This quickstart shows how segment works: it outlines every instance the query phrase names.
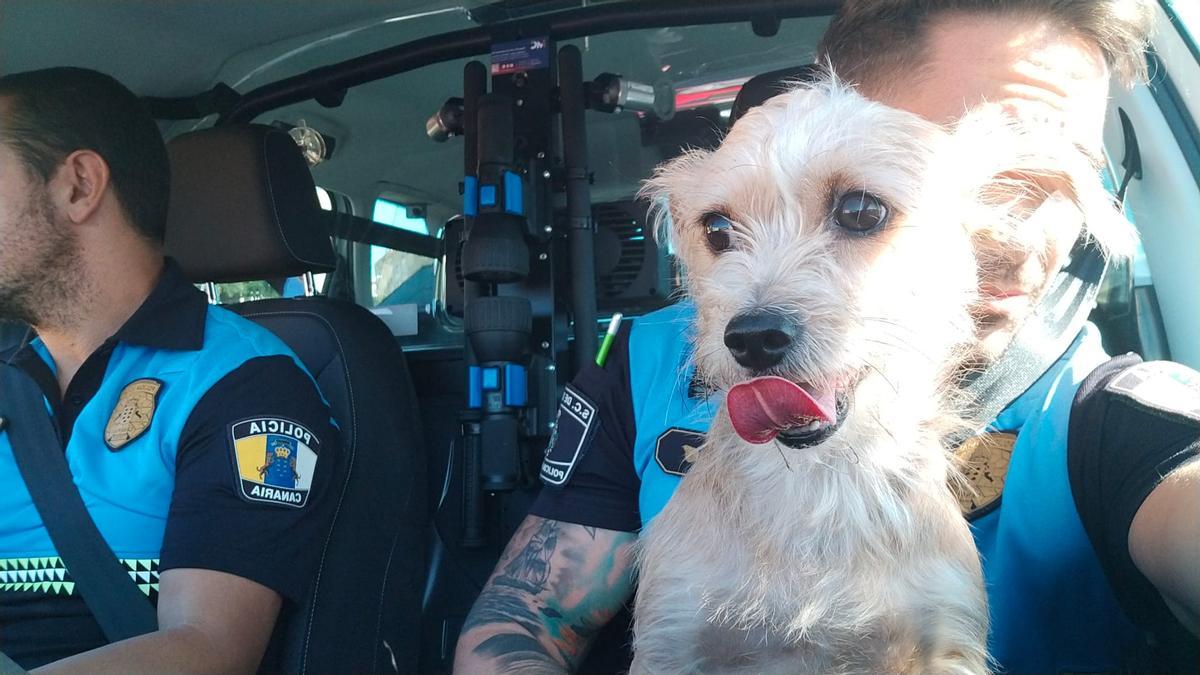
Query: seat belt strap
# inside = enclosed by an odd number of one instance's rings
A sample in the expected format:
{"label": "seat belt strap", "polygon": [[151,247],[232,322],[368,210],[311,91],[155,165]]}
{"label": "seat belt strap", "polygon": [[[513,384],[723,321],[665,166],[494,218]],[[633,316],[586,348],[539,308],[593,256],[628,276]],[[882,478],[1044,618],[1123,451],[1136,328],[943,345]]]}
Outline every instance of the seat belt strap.
{"label": "seat belt strap", "polygon": [[63,561],[81,596],[111,643],[157,630],[156,611],[103,538],[87,510],[68,466],[61,442],[46,411],[43,392],[32,379],[16,365],[0,362],[0,417],[5,423],[0,432],[8,433],[16,464],[58,555]]}
{"label": "seat belt strap", "polygon": [[27,675],[27,672],[1,652],[0,653],[0,675]]}
{"label": "seat belt strap", "polygon": [[1106,265],[1105,258],[1097,246],[1083,235],[1071,251],[1069,261],[1054,278],[1031,316],[1023,324],[1008,347],[994,363],[965,383],[964,388],[974,401],[972,418],[978,431],[990,424],[1009,404],[1017,399],[1030,387],[1065,353],[1082,329],[1095,304]]}

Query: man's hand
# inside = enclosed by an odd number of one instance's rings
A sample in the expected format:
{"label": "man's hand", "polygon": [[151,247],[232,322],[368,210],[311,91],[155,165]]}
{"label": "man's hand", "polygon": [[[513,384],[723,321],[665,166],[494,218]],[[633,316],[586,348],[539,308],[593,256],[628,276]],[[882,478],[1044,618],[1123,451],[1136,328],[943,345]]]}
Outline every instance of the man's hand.
{"label": "man's hand", "polygon": [[637,534],[589,527],[529,516],[517,530],[466,620],[455,652],[456,673],[559,673],[577,668],[593,638],[627,600],[632,590],[632,550]]}
{"label": "man's hand", "polygon": [[159,631],[112,644],[53,663],[33,672],[40,674],[75,673],[132,675],[138,673],[254,673],[258,667],[272,632],[282,601],[277,593],[255,582],[226,573],[199,569],[174,569],[161,572],[157,611]]}
{"label": "man's hand", "polygon": [[1150,494],[1136,513],[1129,532],[1129,550],[1134,563],[1159,591],[1167,605],[1184,626],[1200,637],[1200,459],[1193,459],[1171,472]]}

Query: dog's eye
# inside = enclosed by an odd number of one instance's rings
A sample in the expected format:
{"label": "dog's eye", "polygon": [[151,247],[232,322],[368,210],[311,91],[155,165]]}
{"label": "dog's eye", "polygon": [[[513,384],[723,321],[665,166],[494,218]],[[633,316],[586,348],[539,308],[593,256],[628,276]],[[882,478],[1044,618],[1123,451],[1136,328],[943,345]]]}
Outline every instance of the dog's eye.
{"label": "dog's eye", "polygon": [[889,219],[889,210],[880,198],[864,191],[857,191],[844,194],[838,202],[834,214],[834,220],[838,226],[857,234],[865,234],[870,233],[884,226]]}
{"label": "dog's eye", "polygon": [[710,213],[704,217],[703,222],[707,241],[710,248],[714,253],[720,253],[732,247],[732,234],[733,224],[728,217],[718,213]]}

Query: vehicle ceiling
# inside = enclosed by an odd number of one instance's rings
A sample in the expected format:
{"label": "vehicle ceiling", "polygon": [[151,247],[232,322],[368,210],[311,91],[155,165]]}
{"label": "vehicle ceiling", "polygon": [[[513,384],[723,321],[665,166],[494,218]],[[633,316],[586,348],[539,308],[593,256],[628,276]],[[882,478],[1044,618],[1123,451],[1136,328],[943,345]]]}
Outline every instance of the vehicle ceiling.
{"label": "vehicle ceiling", "polygon": [[[242,92],[307,70],[422,37],[476,27],[501,13],[477,0],[383,2],[379,0],[214,2],[207,0],[81,2],[77,0],[5,0],[0,7],[0,69],[9,72],[59,65],[88,66],[112,73],[140,95],[189,96],[222,81]],[[429,204],[431,225],[453,213],[459,200],[457,186],[462,174],[462,139],[436,144],[425,137],[424,122],[445,99],[461,93],[462,60],[435,65],[352,89],[341,107],[331,109],[309,102],[266,113],[258,121],[305,122],[336,139],[334,158],[314,170],[318,184],[351,196],[360,212],[381,192],[389,192],[406,202]],[[585,78],[609,71],[646,83],[669,79],[676,87],[700,87],[809,61],[827,18],[786,20],[774,38],[757,38],[747,23],[605,34],[574,42],[583,50]],[[630,114],[610,115],[588,112],[591,165],[596,174],[596,201],[628,197],[662,156],[656,148],[642,148],[637,118]],[[559,9],[573,5],[570,1],[509,2],[509,6]],[[212,121],[175,123],[165,129],[171,136]]]}

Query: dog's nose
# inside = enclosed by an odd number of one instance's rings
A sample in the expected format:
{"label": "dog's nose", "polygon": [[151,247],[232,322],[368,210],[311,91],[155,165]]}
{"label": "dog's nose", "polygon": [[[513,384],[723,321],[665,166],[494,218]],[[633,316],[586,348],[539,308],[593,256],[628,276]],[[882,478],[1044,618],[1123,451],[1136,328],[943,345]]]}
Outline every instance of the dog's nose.
{"label": "dog's nose", "polygon": [[760,311],[753,311],[735,316],[726,326],[724,337],[725,344],[737,362],[743,366],[754,371],[763,371],[780,363],[796,337],[797,329],[791,321],[779,315]]}

